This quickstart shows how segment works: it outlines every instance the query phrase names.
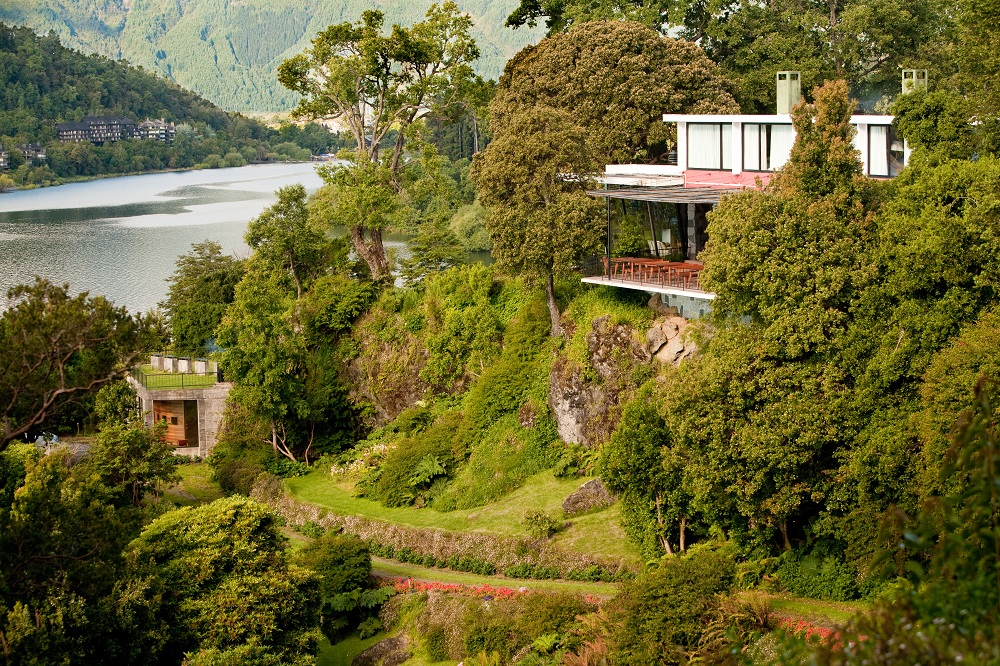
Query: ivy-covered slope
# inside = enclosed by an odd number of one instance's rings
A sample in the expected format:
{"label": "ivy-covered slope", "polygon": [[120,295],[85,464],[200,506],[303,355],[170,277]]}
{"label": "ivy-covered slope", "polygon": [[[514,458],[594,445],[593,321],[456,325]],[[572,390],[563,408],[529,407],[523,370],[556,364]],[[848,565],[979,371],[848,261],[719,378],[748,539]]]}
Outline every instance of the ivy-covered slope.
{"label": "ivy-covered slope", "polygon": [[[281,61],[303,50],[318,31],[333,23],[356,20],[374,4],[363,0],[245,0],[237,3],[224,0],[5,0],[0,6],[0,21],[27,26],[41,33],[55,31],[67,46],[129,62],[158,72],[229,110],[254,111],[279,111],[292,109],[296,97],[278,84],[275,72]],[[497,78],[507,60],[528,43],[540,39],[542,30],[522,29],[515,31],[503,27],[505,18],[516,5],[516,0],[459,0],[460,9],[471,14],[476,24],[473,33],[483,55],[478,65],[483,76]],[[387,0],[376,4],[386,14],[387,22],[408,25],[421,20],[432,0]]]}

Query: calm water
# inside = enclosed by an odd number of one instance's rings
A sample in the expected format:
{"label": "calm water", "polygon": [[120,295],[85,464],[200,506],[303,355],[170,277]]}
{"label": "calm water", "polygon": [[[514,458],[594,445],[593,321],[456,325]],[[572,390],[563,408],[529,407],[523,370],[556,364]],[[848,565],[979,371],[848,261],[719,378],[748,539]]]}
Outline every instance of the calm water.
{"label": "calm water", "polygon": [[[172,275],[177,257],[188,252],[192,243],[210,240],[220,243],[224,252],[244,256],[248,252],[242,238],[248,222],[276,199],[274,192],[280,187],[301,182],[310,193],[322,184],[312,164],[283,164],[121,177],[33,190],[0,194],[0,308],[10,286],[32,281],[35,275],[70,284],[72,290],[102,294],[132,311],[152,309],[166,294],[166,279]],[[404,247],[403,239],[391,239],[386,246]]]}

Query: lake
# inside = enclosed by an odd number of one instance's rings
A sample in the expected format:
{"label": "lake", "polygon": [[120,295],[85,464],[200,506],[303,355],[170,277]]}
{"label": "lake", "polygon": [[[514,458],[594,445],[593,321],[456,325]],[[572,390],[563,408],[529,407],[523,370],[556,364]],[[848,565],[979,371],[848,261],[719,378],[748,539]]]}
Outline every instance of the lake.
{"label": "lake", "polygon": [[[132,311],[152,309],[166,297],[166,280],[173,274],[177,257],[188,252],[193,243],[209,240],[217,241],[226,253],[247,256],[249,250],[242,240],[248,221],[276,200],[275,190],[299,182],[311,193],[322,185],[313,164],[254,165],[234,168],[126,176],[39,189],[0,194],[0,303],[4,303],[7,290],[12,286],[33,281],[36,274],[58,283],[68,282],[72,290],[101,294]],[[405,238],[390,238],[386,242],[387,247],[405,248]]]}

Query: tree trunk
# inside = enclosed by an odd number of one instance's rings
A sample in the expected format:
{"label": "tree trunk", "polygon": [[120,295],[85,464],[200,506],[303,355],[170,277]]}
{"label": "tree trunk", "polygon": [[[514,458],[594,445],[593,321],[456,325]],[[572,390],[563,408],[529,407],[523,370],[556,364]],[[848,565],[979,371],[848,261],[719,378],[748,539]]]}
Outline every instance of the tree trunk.
{"label": "tree trunk", "polygon": [[788,551],[792,548],[788,534],[787,523],[783,521],[779,523],[779,529],[783,538],[783,542],[784,550]]}
{"label": "tree trunk", "polygon": [[680,523],[680,551],[685,553],[686,549],[686,539],[685,535],[686,525],[686,516],[681,514]]}
{"label": "tree trunk", "polygon": [[366,263],[371,271],[373,280],[377,282],[388,280],[391,276],[387,258],[382,240],[381,231],[376,229],[369,231],[370,239],[365,239],[365,228],[359,225],[352,225],[351,230],[352,243],[356,252]]}
{"label": "tree trunk", "polygon": [[[662,514],[662,497],[658,494],[656,495],[655,502],[657,517],[657,523],[662,535],[664,524]],[[659,536],[659,540],[667,555],[672,555],[673,553],[672,548],[667,537],[665,536]]]}
{"label": "tree trunk", "polygon": [[554,291],[554,278],[550,273],[546,279],[546,298],[551,321],[551,337],[557,338],[562,336],[561,318]]}

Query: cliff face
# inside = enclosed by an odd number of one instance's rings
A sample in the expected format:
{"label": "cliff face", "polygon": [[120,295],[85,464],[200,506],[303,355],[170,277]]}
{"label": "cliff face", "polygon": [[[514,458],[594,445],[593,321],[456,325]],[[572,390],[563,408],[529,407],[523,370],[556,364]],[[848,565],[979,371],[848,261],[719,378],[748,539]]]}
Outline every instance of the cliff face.
{"label": "cliff face", "polygon": [[695,354],[697,350],[687,330],[688,322],[682,317],[667,314],[656,319],[645,333],[645,343],[639,333],[629,325],[613,324],[607,316],[594,319],[592,330],[587,333],[588,366],[572,361],[563,354],[554,361],[550,377],[549,406],[556,421],[560,438],[565,442],[595,447],[608,440],[619,422],[622,406],[643,381],[652,375],[660,364],[678,365]]}

